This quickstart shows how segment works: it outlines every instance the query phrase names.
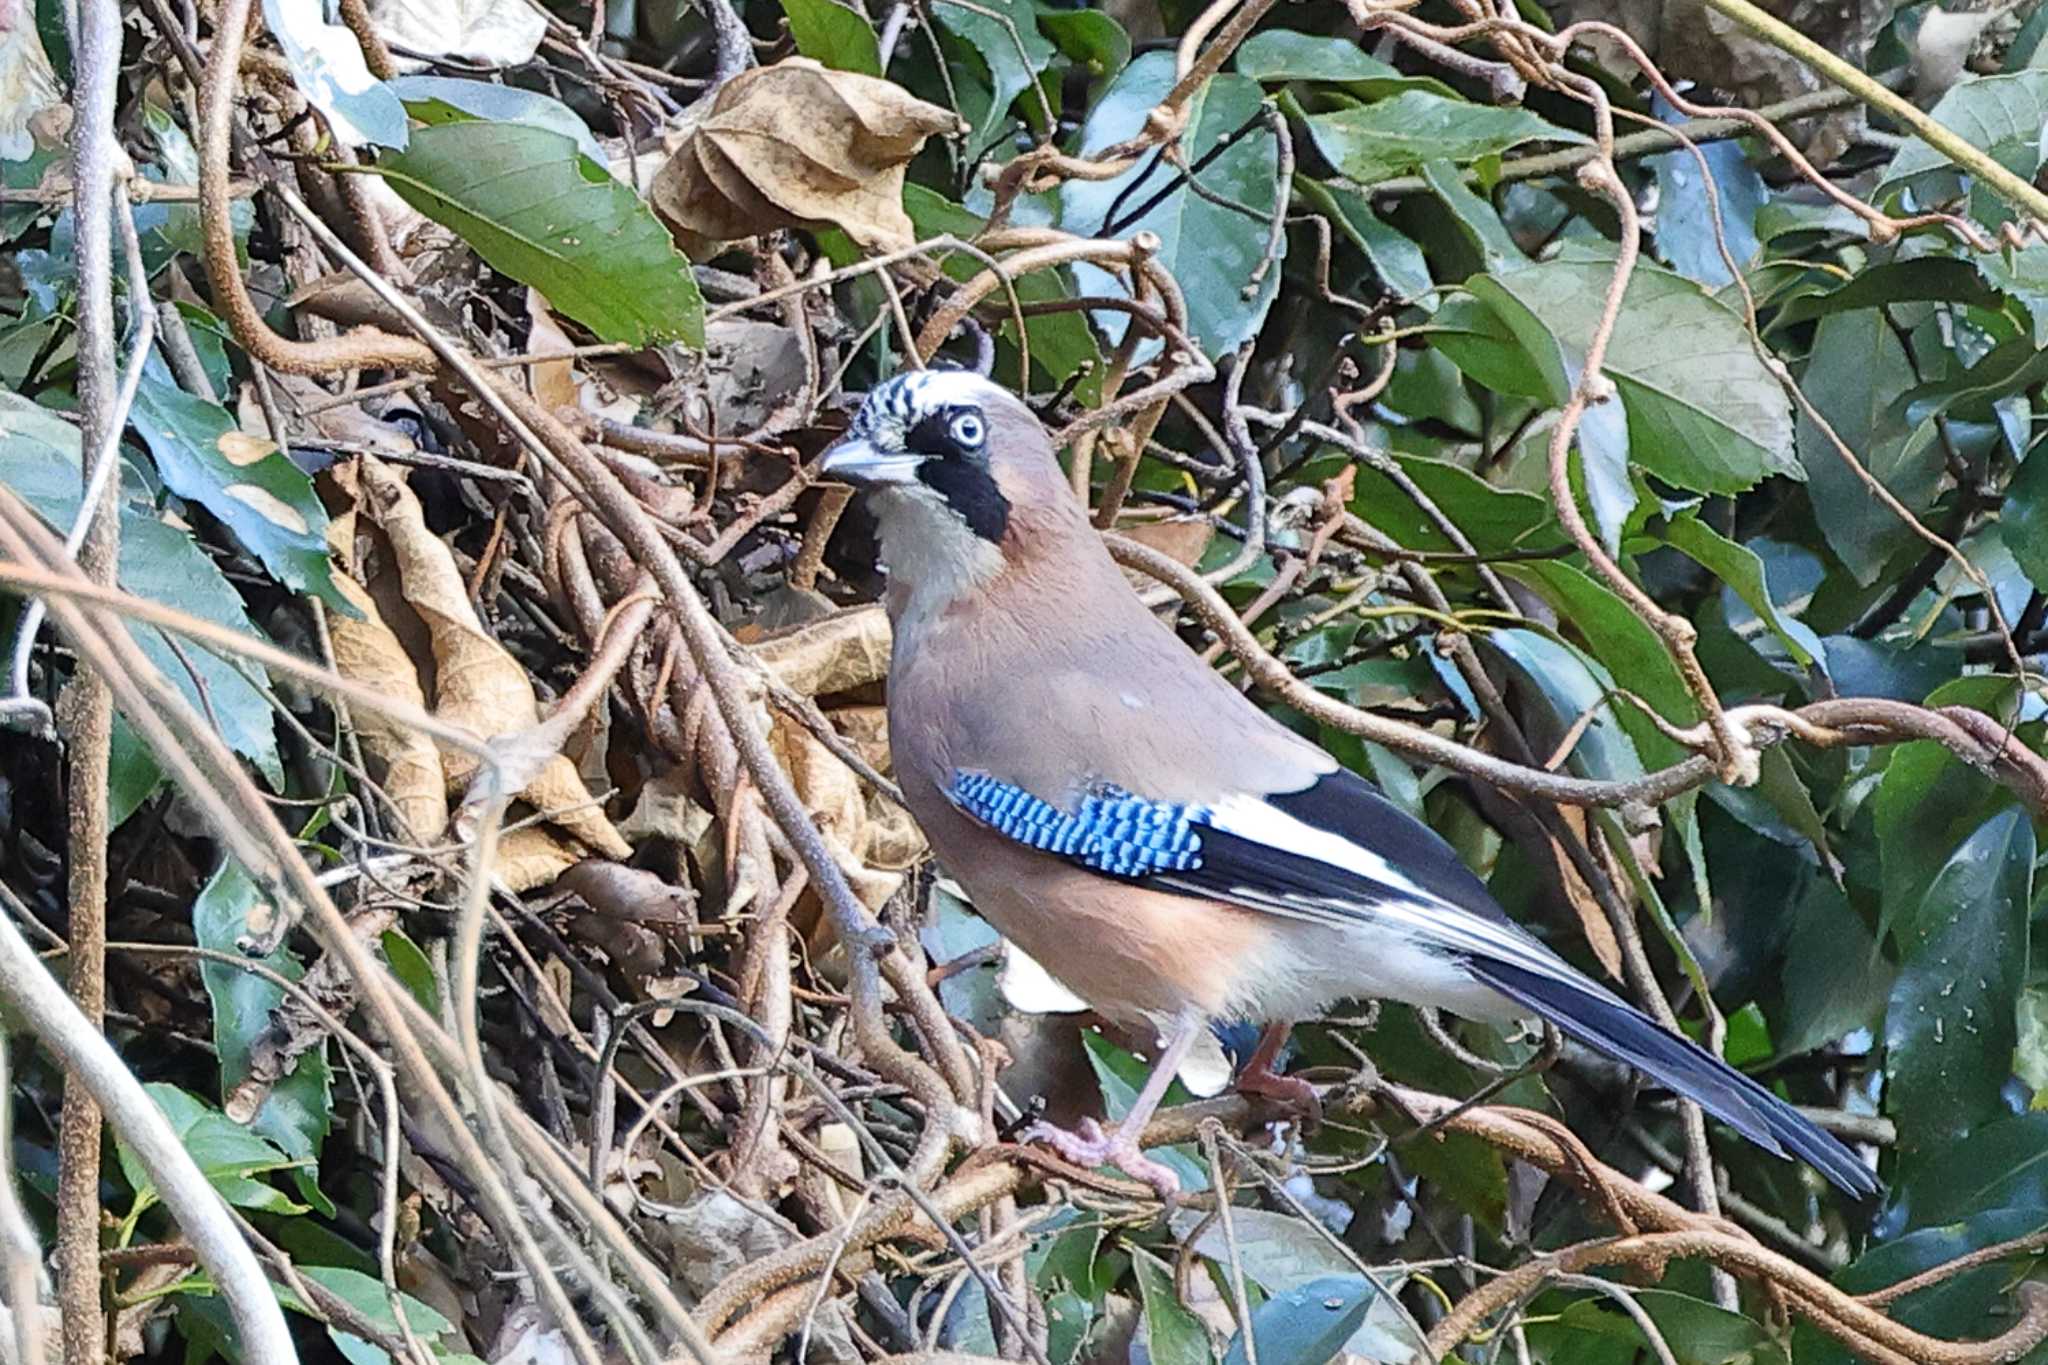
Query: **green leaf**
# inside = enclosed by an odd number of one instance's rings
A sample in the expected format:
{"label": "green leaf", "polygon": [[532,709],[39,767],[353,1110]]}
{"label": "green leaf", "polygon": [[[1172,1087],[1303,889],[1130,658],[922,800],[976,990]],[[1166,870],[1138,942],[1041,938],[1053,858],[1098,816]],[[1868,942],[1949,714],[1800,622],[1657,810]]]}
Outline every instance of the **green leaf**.
{"label": "green leaf", "polygon": [[183,391],[165,373],[147,372],[136,391],[132,423],[147,445],[166,486],[181,497],[202,505],[220,519],[275,578],[295,590],[316,595],[347,616],[360,614],[333,584],[326,534],[328,518],[309,477],[270,441],[245,435],[234,417],[221,406]]}
{"label": "green leaf", "polygon": [[[1793,451],[1791,412],[1784,391],[1757,357],[1740,315],[1678,275],[1649,265],[1636,266],[1607,353],[1606,368],[1627,411],[1630,456],[1634,463],[1682,489],[1714,493],[1740,493],[1773,474],[1801,477]],[[1600,316],[1613,273],[1612,260],[1580,256],[1518,266],[1468,280],[1468,288],[1499,315],[1548,379],[1548,402],[1559,406],[1566,400]],[[1437,342],[1459,360],[1447,336]]]}
{"label": "green leaf", "polygon": [[1785,944],[1781,971],[1784,1006],[1774,1017],[1779,1051],[1786,1055],[1799,1055],[1838,1041],[1855,1030],[1875,1026],[1883,1011],[1894,971],[1878,952],[1865,919],[1852,908],[1845,892],[1823,876],[1813,876],[1791,911],[1792,930]]}
{"label": "green leaf", "polygon": [[[1968,75],[1951,87],[1930,112],[1934,120],[2021,177],[2031,180],[2043,163],[2041,130],[2048,121],[2048,69],[1987,76]],[[1949,158],[1918,137],[1908,139],[1885,170],[1876,193],[1880,197],[1914,179],[1954,167]],[[2013,212],[1987,196],[1976,204],[1977,215],[1995,223]],[[1928,193],[1940,198],[1941,191],[1923,189],[1923,203]]]}
{"label": "green leaf", "polygon": [[1886,1015],[1886,1108],[1896,1118],[1902,1150],[1936,1149],[1960,1139],[1984,1121],[2005,1113],[2000,1094],[2010,1075],[2017,1038],[2016,998],[2026,970],[2027,922],[2035,844],[2032,827],[2023,812],[2013,808],[1995,815],[1962,842],[1936,877],[1913,918],[1896,925],[1904,954]]}
{"label": "green leaf", "polygon": [[[979,55],[988,70],[993,90],[986,109],[962,108],[974,130],[970,135],[970,150],[977,155],[997,137],[1016,98],[1036,84],[1038,75],[1050,66],[1058,50],[1039,30],[1030,0],[973,0],[973,10],[954,0],[933,0],[934,16],[941,27],[970,46]],[[1026,117],[1036,120],[1039,114],[1034,100]]]}
{"label": "green leaf", "polygon": [[[1114,1125],[1129,1111],[1150,1072],[1152,1064],[1128,1052],[1092,1030],[1082,1035],[1083,1044],[1103,1098],[1105,1117]],[[1172,1169],[1180,1179],[1183,1191],[1207,1188],[1207,1172],[1186,1147],[1148,1148],[1146,1154]],[[1170,1083],[1162,1105],[1188,1102],[1193,1098],[1178,1079]]]}
{"label": "green leaf", "polygon": [[1576,648],[1531,630],[1517,628],[1491,632],[1480,638],[1482,652],[1493,652],[1508,663],[1517,681],[1529,687],[1528,716],[1532,742],[1539,751],[1550,752],[1582,718],[1589,716],[1567,761],[1574,772],[1590,778],[1623,779],[1640,776],[1645,769],[1618,711],[1627,705],[1613,697],[1615,682],[1606,669]]}
{"label": "green leaf", "polygon": [[1214,1359],[1206,1332],[1200,1320],[1176,1296],[1172,1269],[1150,1253],[1134,1247],[1131,1252],[1133,1269],[1140,1290],[1149,1356],[1154,1365],[1211,1365]]}
{"label": "green leaf", "polygon": [[1420,90],[1410,90],[1374,103],[1310,116],[1306,123],[1319,151],[1348,178],[1365,186],[1413,171],[1436,159],[1465,165],[1531,141],[1585,142],[1584,136],[1555,126],[1523,108],[1481,105]]}
{"label": "green leaf", "polygon": [[[1755,230],[1757,212],[1769,196],[1767,186],[1746,155],[1741,142],[1732,140],[1700,144],[1697,157],[1692,150],[1682,148],[1651,158],[1659,189],[1655,240],[1658,253],[1674,271],[1710,289],[1720,289],[1734,282],[1722,253],[1723,241],[1738,270],[1747,269],[1761,248]],[[1711,176],[1718,208],[1719,231],[1700,168],[1703,159]]]}
{"label": "green leaf", "polygon": [[[2021,1207],[1967,1209],[1940,1226],[1928,1226],[1877,1244],[1834,1277],[1837,1287],[1851,1294],[1863,1294],[1895,1284],[1991,1246],[2037,1237],[2048,1228],[2048,1209]],[[1933,1285],[1885,1305],[1888,1318],[1937,1338],[1968,1339],[1987,1335],[1987,1326],[2009,1307],[2011,1282],[2029,1272],[2029,1261],[2038,1274],[2038,1256],[2018,1251],[2007,1258],[1939,1278]],[[1857,1365],[1864,1357],[1854,1356],[1838,1342],[1802,1320],[1796,1325],[1792,1355],[1798,1365]],[[2040,1355],[2037,1351],[2024,1358],[2038,1365]]]}
{"label": "green leaf", "polygon": [[[208,1181],[230,1204],[279,1212],[305,1212],[305,1207],[293,1205],[275,1188],[252,1179],[256,1176],[288,1168],[295,1163],[282,1151],[187,1092],[170,1085],[151,1083],[144,1087],[164,1112],[179,1140]],[[126,1179],[138,1197],[138,1207],[146,1207],[159,1199],[152,1179],[128,1144],[117,1139],[116,1154]]]}
{"label": "green leaf", "polygon": [[2038,449],[2020,467],[2007,486],[2001,505],[1999,522],[2005,544],[2031,582],[2037,587],[2048,585],[2048,454]]}
{"label": "green leaf", "polygon": [[546,128],[574,139],[582,153],[600,166],[608,164],[607,156],[583,119],[564,103],[545,94],[520,87],[477,80],[411,74],[388,81],[386,86],[404,102],[409,115],[423,123],[436,126],[456,122],[482,120]]}
{"label": "green leaf", "polygon": [[703,346],[703,305],[692,270],[658,220],[634,192],[580,152],[574,139],[547,128],[472,120],[418,129],[406,151],[380,157],[378,169],[411,206],[460,234],[491,266],[543,292],[552,305],[607,341],[644,345],[661,340],[680,340],[697,349]]}
{"label": "green leaf", "polygon": [[[1266,253],[1276,190],[1278,149],[1268,128],[1255,126],[1205,165],[1198,178],[1208,193],[1240,207],[1226,207],[1176,182],[1177,172],[1154,157],[1109,182],[1068,181],[1061,191],[1062,223],[1070,231],[1093,236],[1110,229],[1118,237],[1149,229],[1161,238],[1158,262],[1183,285],[1192,331],[1207,355],[1217,358],[1256,334],[1278,290],[1281,273],[1277,260],[1249,298],[1245,284]],[[1081,154],[1091,156],[1139,131],[1146,117],[1175,83],[1175,64],[1171,53],[1152,52],[1133,61],[1103,95],[1084,124]],[[1213,78],[1188,103],[1183,148],[1188,164],[1197,164],[1257,115],[1263,99],[1257,83],[1224,73]],[[1085,293],[1127,295],[1120,278],[1086,263],[1074,272]],[[1130,323],[1125,314],[1098,314],[1097,325],[1112,340],[1120,340]],[[1165,197],[1126,223],[1125,218],[1163,192]],[[1139,354],[1154,354],[1158,346],[1148,342]]]}
{"label": "green leaf", "polygon": [[1665,531],[1666,542],[1705,568],[1757,615],[1802,668],[1824,658],[1824,649],[1816,633],[1779,607],[1771,592],[1762,560],[1750,549],[1731,541],[1689,512],[1670,520]]}
{"label": "green leaf", "polygon": [[871,23],[861,13],[835,0],[780,0],[799,53],[832,68],[878,77],[883,74],[878,40]]}
{"label": "green leaf", "polygon": [[[1660,1289],[1632,1289],[1628,1294],[1646,1313],[1682,1365],[1759,1365],[1763,1359],[1783,1359],[1770,1350],[1770,1336],[1760,1325],[1743,1316],[1686,1294]],[[1614,1336],[1633,1342],[1642,1342],[1641,1329],[1630,1315],[1623,1313],[1606,1296],[1590,1296],[1573,1302],[1561,1316],[1562,1323],[1585,1331]]]}
{"label": "green leaf", "polygon": [[1038,24],[1065,57],[1086,67],[1092,77],[1103,78],[1113,77],[1127,66],[1132,54],[1131,40],[1121,24],[1107,14],[1091,9],[1059,9],[1041,5],[1038,11]]}
{"label": "green leaf", "polygon": [[[1259,1361],[1328,1361],[1340,1354],[1379,1296],[1371,1282],[1354,1273],[1317,1279],[1270,1298],[1252,1313],[1249,1336],[1257,1343]],[[1238,1333],[1224,1359],[1224,1365],[1250,1365],[1245,1332]]]}
{"label": "green leaf", "polygon": [[[1879,936],[1895,935],[1902,956],[1910,947],[1909,926],[1916,922],[1929,888],[1964,839],[2013,801],[2011,793],[1931,739],[1897,745],[1889,754],[1873,804],[1875,832],[1882,867]],[[2012,701],[2012,680],[1993,676],[1970,676],[1957,679],[1927,695],[1926,706],[1969,705],[2003,717]]]}
{"label": "green leaf", "polygon": [[1433,160],[1422,166],[1423,179],[1449,212],[1488,270],[1496,270],[1524,262],[1527,258],[1489,200],[1468,187],[1462,174],[1449,161]]}
{"label": "green leaf", "polygon": [[[1819,324],[1801,385],[1816,408],[1867,472],[1902,504],[1917,513],[1927,510],[1943,476],[1942,452],[1932,423],[1908,427],[1897,408],[1914,375],[1902,342],[1878,309],[1825,316]],[[1861,584],[1874,582],[1890,558],[1918,538],[1847,463],[1823,430],[1802,412],[1797,426],[1797,450],[1809,484],[1808,496],[1830,548]]]}
{"label": "green leaf", "polygon": [[[1100,350],[1082,312],[1070,311],[1049,313],[1025,320],[1032,360],[1056,385],[1063,384],[1085,365],[1095,368],[1074,390],[1085,403],[1100,396]],[[945,234],[968,240],[983,230],[986,220],[921,185],[906,184],[902,201],[920,240]],[[1019,277],[1014,282],[1019,303],[1030,304],[1070,298],[1075,296],[1062,271],[1041,269]],[[985,265],[975,257],[954,253],[945,259],[943,268],[955,279],[965,280],[981,273]],[[1008,297],[999,289],[991,296],[1005,317],[1000,334],[1014,346],[1017,342],[1016,323],[1008,317]]]}
{"label": "green leaf", "polygon": [[[213,1008],[213,1039],[219,1057],[222,1100],[249,1077],[254,1046],[272,1025],[272,1013],[284,999],[284,990],[263,977],[220,961],[201,961],[200,974]],[[290,1157],[303,1163],[310,1177],[331,1124],[331,1097],[323,1044],[301,1056],[293,1071],[275,1084],[249,1122],[249,1129],[272,1140]],[[276,914],[238,862],[225,861],[193,903],[193,930],[198,946],[237,958],[245,957],[241,944],[251,932],[251,914]],[[301,964],[282,946],[263,959],[250,959],[291,980],[302,976]],[[323,1205],[325,1198],[310,1181],[301,1184],[308,1200]]]}
{"label": "green leaf", "polygon": [[435,1014],[440,1011],[438,982],[431,962],[421,948],[400,930],[390,929],[381,936],[380,943],[385,959],[394,974],[425,1010]]}
{"label": "green leaf", "polygon": [[1299,32],[1283,29],[1270,29],[1252,35],[1239,48],[1233,60],[1239,74],[1261,83],[1295,81],[1349,82],[1405,79],[1402,72],[1389,64],[1367,54],[1358,43],[1348,38]]}
{"label": "green leaf", "polygon": [[[1454,462],[1421,456],[1396,455],[1398,468],[1459,528],[1480,553],[1548,549],[1566,542],[1546,499],[1518,490],[1496,487]],[[1457,548],[1406,492],[1378,468],[1360,463],[1356,473],[1351,510],[1407,548],[1449,552]]]}
{"label": "green leaf", "polygon": [[[1661,638],[1607,586],[1576,566],[1560,561],[1533,561],[1498,565],[1501,573],[1535,588],[1556,610],[1559,618],[1581,637],[1595,658],[1668,721],[1684,727],[1697,720],[1697,707]],[[1661,767],[1684,756],[1680,749],[1631,703],[1618,702],[1615,711],[1648,762]]]}
{"label": "green leaf", "polygon": [[1434,284],[1422,249],[1412,240],[1386,223],[1372,210],[1368,197],[1345,187],[1297,177],[1293,188],[1319,209],[1364,253],[1387,292],[1398,299],[1416,302],[1428,312],[1436,307]]}
{"label": "green leaf", "polygon": [[[253,638],[260,638],[238,597],[209,556],[200,549],[189,532],[158,521],[153,508],[120,498],[121,531],[118,580],[122,589]],[[256,765],[273,786],[282,786],[283,772],[268,702],[250,679],[262,676],[191,644],[173,649],[156,629],[130,625],[130,632],[139,647],[193,706],[214,720],[229,746]],[[61,535],[75,520],[80,495],[78,430],[27,399],[0,391],[0,480]]]}

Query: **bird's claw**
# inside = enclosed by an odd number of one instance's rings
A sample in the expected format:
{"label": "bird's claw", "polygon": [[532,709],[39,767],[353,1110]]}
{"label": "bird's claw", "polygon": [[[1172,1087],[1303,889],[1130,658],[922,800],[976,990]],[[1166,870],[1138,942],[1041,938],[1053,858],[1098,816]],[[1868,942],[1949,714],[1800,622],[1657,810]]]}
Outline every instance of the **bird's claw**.
{"label": "bird's claw", "polygon": [[1240,1094],[1265,1098],[1279,1103],[1294,1114],[1304,1136],[1311,1136],[1322,1126],[1323,1108],[1319,1093],[1312,1084],[1299,1077],[1266,1071],[1257,1073],[1247,1071],[1238,1078],[1236,1088]]}
{"label": "bird's claw", "polygon": [[1144,1155],[1133,1138],[1125,1135],[1120,1125],[1116,1131],[1107,1131],[1093,1118],[1083,1118],[1072,1131],[1043,1121],[1033,1124],[1021,1134],[1022,1141],[1043,1143],[1069,1162],[1085,1168],[1112,1167],[1150,1186],[1167,1205],[1172,1206],[1180,1190],[1179,1178],[1170,1168]]}

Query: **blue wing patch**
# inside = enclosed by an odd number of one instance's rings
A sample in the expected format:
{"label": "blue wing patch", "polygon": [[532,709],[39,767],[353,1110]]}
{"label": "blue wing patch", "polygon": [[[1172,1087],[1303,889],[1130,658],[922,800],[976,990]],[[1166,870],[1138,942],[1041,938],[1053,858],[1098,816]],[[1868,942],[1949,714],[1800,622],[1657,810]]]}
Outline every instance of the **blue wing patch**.
{"label": "blue wing patch", "polygon": [[1202,864],[1200,826],[1208,812],[1199,807],[1147,800],[1106,784],[1082,799],[1070,814],[1020,788],[983,773],[958,773],[948,794],[953,803],[967,815],[1017,843],[1060,856],[1094,870],[1118,877],[1137,878],[1158,873],[1197,870]]}

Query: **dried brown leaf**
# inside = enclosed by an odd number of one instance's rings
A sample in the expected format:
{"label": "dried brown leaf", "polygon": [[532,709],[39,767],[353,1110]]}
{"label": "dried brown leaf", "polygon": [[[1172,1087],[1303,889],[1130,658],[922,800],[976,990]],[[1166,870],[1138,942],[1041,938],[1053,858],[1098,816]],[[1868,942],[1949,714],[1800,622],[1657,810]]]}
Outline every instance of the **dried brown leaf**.
{"label": "dried brown leaf", "polygon": [[802,695],[814,697],[848,691],[880,681],[887,675],[892,637],[885,611],[876,605],[841,612],[751,646],[755,656],[781,684]]}
{"label": "dried brown leaf", "polygon": [[[438,747],[424,735],[379,713],[360,707],[350,715],[373,772],[407,829],[407,841],[419,847],[438,842],[448,823],[448,783]],[[363,615],[353,620],[337,612],[330,614],[329,627],[335,666],[343,677],[365,685],[390,698],[426,709],[427,703],[410,656],[382,618],[369,593],[345,571],[334,574],[336,586]],[[328,540],[339,568],[351,564],[357,514],[350,510],[329,522]]]}
{"label": "dried brown leaf", "polygon": [[807,58],[793,58],[742,73],[720,88],[711,109],[655,177],[648,196],[686,251],[700,255],[710,244],[786,227],[837,226],[863,248],[885,252],[912,245],[915,231],[901,204],[905,167],[931,134],[956,131],[961,125],[952,113],[917,99],[889,81],[824,67]]}
{"label": "dried brown leaf", "polygon": [[[397,471],[366,456],[359,469],[366,509],[388,536],[403,597],[426,626],[436,668],[434,710],[439,717],[485,738],[516,734],[539,725],[538,705],[527,671],[486,632],[468,598],[467,587],[448,547],[427,527],[421,506]],[[594,851],[616,858],[630,857],[631,849],[593,801],[570,759],[557,753],[531,780],[522,784],[518,794],[561,830]],[[474,756],[448,748],[442,759],[450,784],[466,784],[477,769]]]}

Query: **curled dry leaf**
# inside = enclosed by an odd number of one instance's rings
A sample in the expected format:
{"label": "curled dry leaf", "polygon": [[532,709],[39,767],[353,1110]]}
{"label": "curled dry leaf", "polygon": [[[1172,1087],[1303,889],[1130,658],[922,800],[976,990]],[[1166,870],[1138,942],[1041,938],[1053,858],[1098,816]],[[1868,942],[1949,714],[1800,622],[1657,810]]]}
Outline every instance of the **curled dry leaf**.
{"label": "curled dry leaf", "polygon": [[[351,510],[330,521],[327,539],[336,559],[335,585],[362,615],[358,621],[331,612],[329,627],[335,666],[344,678],[376,689],[380,694],[426,709],[427,703],[410,656],[383,620],[375,602],[350,573],[357,515]],[[350,713],[372,771],[406,827],[406,840],[416,846],[432,846],[444,832],[448,818],[448,782],[436,744],[418,731],[365,708]]]}
{"label": "curled dry leaf", "polygon": [[[484,629],[469,600],[466,585],[449,549],[427,527],[420,505],[398,472],[366,456],[357,468],[365,510],[386,534],[402,596],[426,628],[435,668],[434,711],[441,718],[487,738],[527,731],[539,724],[538,705],[527,672]],[[555,829],[593,851],[618,859],[630,856],[631,848],[596,806],[569,759],[558,754],[519,788],[518,797],[539,810]],[[477,768],[473,755],[444,749],[443,762],[450,784],[467,783]],[[580,859],[582,853],[565,846],[552,851],[562,858],[557,873]],[[523,856],[538,856],[528,839],[518,846]],[[500,856],[511,856],[515,845],[508,837]]]}
{"label": "curled dry leaf", "polygon": [[861,247],[875,251],[897,250],[915,243],[915,230],[901,203],[906,167],[931,134],[960,130],[959,120],[948,111],[916,99],[890,81],[826,68],[806,58],[794,58],[741,73],[721,88],[710,109],[655,177],[648,196],[685,251],[699,256],[715,243],[788,227],[838,226]]}

